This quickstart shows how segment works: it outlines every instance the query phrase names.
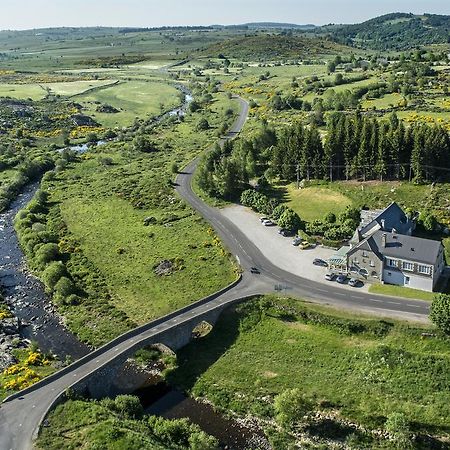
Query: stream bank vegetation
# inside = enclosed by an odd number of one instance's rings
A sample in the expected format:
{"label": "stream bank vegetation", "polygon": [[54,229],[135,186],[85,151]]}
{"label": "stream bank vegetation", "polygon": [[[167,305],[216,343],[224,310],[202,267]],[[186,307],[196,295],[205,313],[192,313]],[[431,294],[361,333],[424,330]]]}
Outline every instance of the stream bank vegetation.
{"label": "stream bank vegetation", "polygon": [[434,328],[401,322],[350,315],[288,298],[267,296],[254,299],[225,311],[217,324],[207,336],[196,340],[177,353],[178,367],[167,375],[168,381],[197,397],[205,398],[221,411],[229,411],[240,416],[254,416],[260,419],[275,448],[288,448],[296,444],[311,448],[418,448],[446,449],[450,430],[448,424],[450,397],[448,374],[450,370],[450,355],[447,336]]}
{"label": "stream bank vegetation", "polygon": [[[214,92],[200,102],[201,111],[181,117],[169,117],[155,125],[151,119],[136,122],[114,142],[91,148],[90,152],[79,155],[72,151],[62,152],[55,170],[48,172],[42,180],[41,188],[27,207],[17,215],[15,225],[31,268],[43,280],[69,327],[81,340],[95,346],[105,343],[126,330],[172,311],[218,290],[234,280],[236,269],[230,257],[213,232],[174,192],[173,165],[184,166],[214,139],[226,116],[234,115],[235,102],[222,93]],[[200,117],[208,119],[208,129],[199,131],[197,127]]]}
{"label": "stream bank vegetation", "polygon": [[170,420],[159,417],[145,415],[142,407],[138,398],[130,395],[120,395],[113,399],[107,398],[99,401],[78,399],[70,399],[51,412],[48,418],[49,427],[43,428],[36,443],[38,449],[47,450],[59,450],[63,448],[75,448],[79,447],[88,448],[140,450],[164,450],[169,448],[175,450],[217,450],[219,446],[217,440],[186,419]]}

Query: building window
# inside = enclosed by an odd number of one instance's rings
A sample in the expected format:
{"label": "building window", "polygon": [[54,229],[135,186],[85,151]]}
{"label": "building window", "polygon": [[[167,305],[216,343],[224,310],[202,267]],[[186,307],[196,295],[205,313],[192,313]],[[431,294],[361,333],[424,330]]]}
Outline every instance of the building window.
{"label": "building window", "polygon": [[402,268],[405,270],[409,271],[413,271],[414,269],[414,264],[410,262],[403,261],[402,264]]}
{"label": "building window", "polygon": [[373,261],[371,259],[370,261],[370,265],[371,267],[375,267],[375,265]]}
{"label": "building window", "polygon": [[410,277],[406,276],[405,279],[405,285],[409,285],[410,283]]}
{"label": "building window", "polygon": [[393,275],[391,274],[393,273],[389,272],[387,274],[389,277]]}
{"label": "building window", "polygon": [[430,275],[431,273],[431,267],[426,265],[419,265],[418,268],[418,272],[422,274],[425,274]]}
{"label": "building window", "polygon": [[387,265],[390,267],[397,267],[397,260],[388,258],[387,261]]}
{"label": "building window", "polygon": [[363,257],[367,257],[367,252],[365,251],[363,251],[362,255]]}

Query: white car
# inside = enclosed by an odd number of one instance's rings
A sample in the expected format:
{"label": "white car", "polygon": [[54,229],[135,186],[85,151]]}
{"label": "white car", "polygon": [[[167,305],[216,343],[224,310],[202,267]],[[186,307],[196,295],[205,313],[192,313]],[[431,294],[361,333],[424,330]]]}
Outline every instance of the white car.
{"label": "white car", "polygon": [[275,225],[274,222],[273,222],[269,219],[265,220],[261,223],[265,226],[273,226]]}
{"label": "white car", "polygon": [[292,245],[297,246],[302,242],[302,238],[297,236],[297,237],[294,238],[292,242]]}

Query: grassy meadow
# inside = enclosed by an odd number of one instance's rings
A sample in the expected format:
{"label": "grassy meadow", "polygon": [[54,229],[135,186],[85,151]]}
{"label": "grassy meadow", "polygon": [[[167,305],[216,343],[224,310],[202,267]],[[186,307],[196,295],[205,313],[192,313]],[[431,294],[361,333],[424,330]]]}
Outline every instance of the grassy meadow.
{"label": "grassy meadow", "polygon": [[[298,388],[314,405],[313,410],[335,422],[335,426],[323,419],[323,426],[306,426],[310,433],[332,438],[336,432],[344,441],[355,429],[345,427],[339,431],[339,422],[348,421],[363,426],[365,430],[383,429],[387,416],[395,412],[405,413],[412,430],[419,435],[426,434],[448,438],[450,434],[448,419],[450,415],[450,386],[448,376],[450,369],[450,350],[448,339],[427,328],[400,322],[366,318],[306,304],[300,301],[286,298],[264,297],[250,301],[226,311],[209,335],[190,344],[178,353],[178,368],[169,375],[169,380],[196,396],[206,398],[219,408],[233,411],[240,415],[249,414],[264,418],[273,417],[273,398],[287,389]],[[351,448],[390,448],[387,442],[370,436],[369,431],[359,445]],[[422,332],[431,333],[431,337],[423,339]]]}
{"label": "grassy meadow", "polygon": [[[179,91],[175,88],[166,83],[156,82],[149,80],[143,81],[123,81],[117,84],[83,94],[77,95],[76,101],[82,104],[84,108],[84,112],[92,117],[105,127],[112,128],[131,125],[135,118],[146,118],[150,116],[156,116],[179,105],[181,101],[179,97]],[[107,113],[97,112],[98,103],[109,105],[117,109],[117,113]]]}
{"label": "grassy meadow", "polygon": [[[216,140],[217,129],[223,123],[225,110],[232,109],[237,110],[237,103],[220,92],[202,112],[188,115],[183,122],[175,123],[164,123],[155,128],[152,137],[159,151],[148,153],[136,151],[132,142],[113,143],[99,147],[71,163],[54,177],[42,186],[51,193],[49,219],[56,218],[63,224],[63,231],[59,238],[61,248],[67,249],[69,260],[68,267],[93,299],[98,294],[95,285],[97,279],[89,280],[88,274],[92,267],[101,279],[102,286],[107,295],[102,302],[121,314],[101,315],[103,308],[98,298],[91,305],[88,300],[78,305],[67,305],[62,307],[69,326],[84,340],[96,345],[106,341],[133,324],[140,324],[174,310],[216,291],[230,283],[236,278],[235,268],[227,253],[206,223],[179,198],[169,182],[173,177],[172,166],[175,162],[181,168]],[[171,260],[175,269],[167,276],[157,275],[153,270],[164,260]],[[199,117],[207,116],[211,127],[203,131],[195,130]],[[144,219],[151,217],[151,223],[145,227]],[[53,225],[58,230],[62,225]]]}

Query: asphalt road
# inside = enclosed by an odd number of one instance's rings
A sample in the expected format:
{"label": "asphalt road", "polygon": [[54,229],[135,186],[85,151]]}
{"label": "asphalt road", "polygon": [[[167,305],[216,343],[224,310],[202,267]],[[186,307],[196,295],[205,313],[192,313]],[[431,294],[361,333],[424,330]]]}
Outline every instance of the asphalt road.
{"label": "asphalt road", "polygon": [[[270,291],[281,291],[287,295],[298,297],[318,303],[330,305],[338,308],[374,314],[379,316],[426,322],[429,310],[429,303],[424,301],[400,299],[396,297],[390,297],[360,292],[356,287],[354,293],[339,287],[338,283],[321,283],[300,277],[278,267],[270,262],[237,226],[221,214],[219,210],[206,204],[192,190],[192,177],[200,159],[196,158],[177,177],[177,192],[201,215],[210,223],[231,253],[236,256],[237,260],[243,269],[248,273],[250,267],[260,268],[261,274],[252,274],[251,278],[262,280],[264,285],[269,286]],[[240,114],[227,135],[220,142],[234,138],[242,128],[248,115],[248,105],[243,99],[238,98],[241,108]]]}
{"label": "asphalt road", "polygon": [[[327,285],[307,280],[280,269],[265,258],[256,246],[252,244],[238,228],[220,214],[218,210],[207,205],[193,193],[191,186],[192,175],[199,162],[196,158],[177,178],[177,192],[212,225],[227,247],[237,258],[244,271],[241,281],[232,289],[213,297],[209,301],[191,305],[178,312],[157,320],[146,326],[144,330],[136,330],[125,338],[118,338],[102,348],[82,358],[73,365],[52,376],[13,399],[0,405],[0,450],[30,450],[33,446],[33,439],[48,409],[57,397],[75,382],[132,348],[138,349],[142,340],[177,326],[182,322],[216,307],[253,295],[279,291],[291,296],[297,296],[310,301],[331,305],[337,308],[399,318],[424,321],[428,313],[428,304],[425,302],[371,295],[356,292],[351,294],[335,285]],[[242,128],[248,114],[248,104],[239,98],[241,112],[230,132],[222,141],[233,138]],[[255,265],[261,270],[261,274],[251,274],[248,269]]]}

